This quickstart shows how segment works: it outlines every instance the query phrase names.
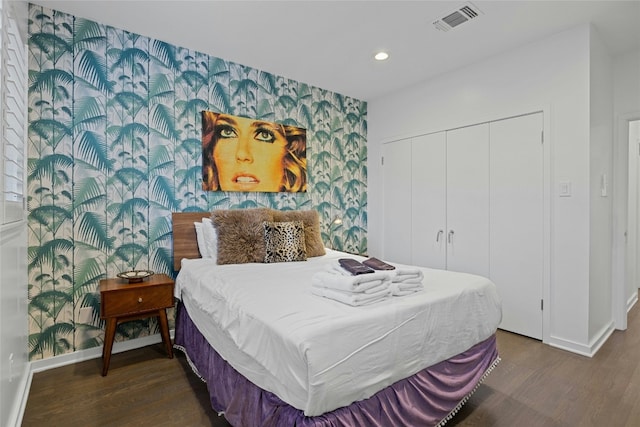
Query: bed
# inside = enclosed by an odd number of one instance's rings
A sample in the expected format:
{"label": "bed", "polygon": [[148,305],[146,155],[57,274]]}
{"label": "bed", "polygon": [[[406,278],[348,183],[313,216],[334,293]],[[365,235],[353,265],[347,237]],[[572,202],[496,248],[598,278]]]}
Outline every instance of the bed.
{"label": "bed", "polygon": [[178,271],[175,294],[178,299],[174,347],[184,352],[195,373],[207,383],[212,407],[234,426],[425,426],[444,425],[459,409],[500,360],[496,348],[495,332],[501,318],[500,302],[495,287],[488,279],[473,275],[424,268],[424,290],[413,295],[389,298],[379,303],[356,307],[314,295],[309,290],[313,273],[325,270],[340,257],[365,258],[327,249],[324,254],[296,262],[267,263],[253,262],[218,264],[200,256],[194,224],[211,213],[173,213],[174,268]]}

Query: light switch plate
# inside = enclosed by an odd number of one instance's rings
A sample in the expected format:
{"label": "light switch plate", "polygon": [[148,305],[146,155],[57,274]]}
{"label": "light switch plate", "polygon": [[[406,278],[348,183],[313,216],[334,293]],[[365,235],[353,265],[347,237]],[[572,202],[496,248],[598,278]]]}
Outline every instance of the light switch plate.
{"label": "light switch plate", "polygon": [[571,182],[565,181],[559,183],[559,197],[571,197]]}

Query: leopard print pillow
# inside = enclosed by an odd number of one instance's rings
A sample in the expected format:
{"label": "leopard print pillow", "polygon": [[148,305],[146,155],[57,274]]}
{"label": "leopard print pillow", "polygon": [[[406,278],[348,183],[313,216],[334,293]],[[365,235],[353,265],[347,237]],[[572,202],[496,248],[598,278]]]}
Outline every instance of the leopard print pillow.
{"label": "leopard print pillow", "polygon": [[263,222],[266,251],[264,262],[269,263],[281,262],[304,261],[307,259],[305,243],[304,224],[302,221],[281,222],[268,222]]}

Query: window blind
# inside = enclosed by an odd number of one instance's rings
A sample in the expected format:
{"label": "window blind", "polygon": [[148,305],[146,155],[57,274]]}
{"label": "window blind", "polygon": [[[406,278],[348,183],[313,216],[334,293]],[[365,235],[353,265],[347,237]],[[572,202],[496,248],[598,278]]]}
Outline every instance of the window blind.
{"label": "window blind", "polygon": [[10,16],[6,2],[2,2],[0,37],[1,48],[0,53],[1,68],[0,89],[2,95],[0,105],[1,121],[2,156],[1,175],[3,193],[2,198],[1,223],[5,224],[22,220],[25,214],[24,202],[25,192],[25,160],[26,126],[27,121],[26,114],[27,92],[26,87],[27,65],[27,58],[26,45],[21,42],[20,34],[16,20]]}

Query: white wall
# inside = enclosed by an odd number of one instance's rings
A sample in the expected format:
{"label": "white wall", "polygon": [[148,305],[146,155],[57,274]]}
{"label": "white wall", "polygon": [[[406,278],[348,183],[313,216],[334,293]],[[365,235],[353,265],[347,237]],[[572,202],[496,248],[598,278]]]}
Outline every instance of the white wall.
{"label": "white wall", "polygon": [[[584,25],[450,73],[389,96],[370,101],[368,105],[369,175],[368,195],[369,205],[369,253],[381,253],[381,216],[382,210],[380,158],[380,144],[400,137],[441,130],[544,109],[548,161],[548,187],[550,206],[550,273],[547,281],[544,341],[584,354],[591,354],[589,330],[589,307],[590,159],[589,73],[590,69],[590,26]],[[559,198],[556,189],[561,181],[571,181],[572,196]]]}
{"label": "white wall", "polygon": [[625,303],[629,309],[637,299],[638,291],[637,281],[631,280],[629,270],[625,271],[625,256],[627,248],[634,249],[626,242],[628,204],[628,142],[628,121],[640,119],[640,50],[628,52],[613,59],[613,72],[614,92],[613,111],[614,125],[614,170],[613,251],[613,272],[614,294],[613,305],[617,329],[626,329],[626,311],[615,310]]}
{"label": "white wall", "polygon": [[613,330],[612,299],[612,260],[611,256],[612,240],[612,192],[611,188],[612,172],[613,134],[613,86],[612,61],[598,33],[592,29],[590,43],[590,165],[591,187],[590,214],[590,256],[589,269],[590,273],[589,300],[589,339],[601,341],[590,343],[591,346],[598,348]]}
{"label": "white wall", "polygon": [[[628,223],[628,239],[627,259],[630,265],[626,268],[632,270],[631,277],[626,279],[625,297],[626,301],[633,303],[637,302],[638,290],[637,280],[640,261],[638,246],[640,239],[638,235],[638,219],[640,216],[638,210],[638,194],[640,191],[639,153],[640,149],[640,119],[629,122],[628,127],[629,159],[634,161],[629,163],[630,174],[629,179],[629,196],[628,201],[629,205],[635,207],[634,211],[628,210],[629,218],[635,218],[635,222]],[[636,246],[631,251],[632,243]]]}

